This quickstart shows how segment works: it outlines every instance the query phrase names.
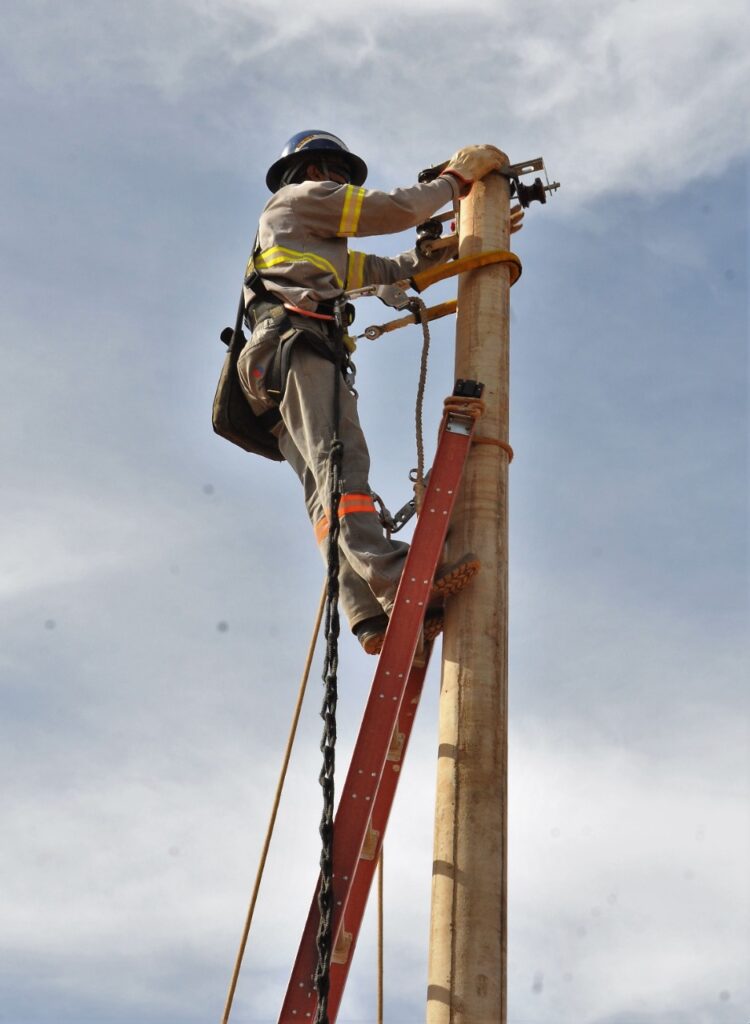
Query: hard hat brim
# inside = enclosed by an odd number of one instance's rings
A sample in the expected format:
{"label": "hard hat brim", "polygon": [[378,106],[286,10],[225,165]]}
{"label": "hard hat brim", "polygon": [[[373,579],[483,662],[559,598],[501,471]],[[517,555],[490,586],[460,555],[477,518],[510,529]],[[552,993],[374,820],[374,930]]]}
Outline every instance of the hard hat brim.
{"label": "hard hat brim", "polygon": [[300,156],[305,155],[311,157],[311,162],[315,162],[315,157],[319,155],[324,157],[335,158],[336,162],[344,163],[349,169],[352,184],[360,186],[365,182],[368,172],[367,165],[361,158],[350,152],[329,148],[315,148],[311,147],[282,157],[269,167],[266,178],[266,184],[270,191],[275,193],[280,188],[282,176],[289,164],[298,160]]}

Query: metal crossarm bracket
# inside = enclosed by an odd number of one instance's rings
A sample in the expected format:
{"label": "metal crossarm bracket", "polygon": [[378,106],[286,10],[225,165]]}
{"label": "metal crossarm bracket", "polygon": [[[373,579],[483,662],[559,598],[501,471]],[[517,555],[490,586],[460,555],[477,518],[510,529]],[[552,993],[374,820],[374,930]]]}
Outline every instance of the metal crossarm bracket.
{"label": "metal crossarm bracket", "polygon": [[[546,193],[555,191],[561,187],[559,182],[549,182],[543,158],[539,157],[504,167],[496,172],[512,181],[512,194],[516,194],[522,207],[528,207],[532,201],[546,202]],[[418,182],[424,182],[435,180],[448,165],[449,160],[419,171]],[[533,186],[528,186],[520,182],[520,178],[538,171],[544,174],[544,183],[540,178],[536,178]]]}

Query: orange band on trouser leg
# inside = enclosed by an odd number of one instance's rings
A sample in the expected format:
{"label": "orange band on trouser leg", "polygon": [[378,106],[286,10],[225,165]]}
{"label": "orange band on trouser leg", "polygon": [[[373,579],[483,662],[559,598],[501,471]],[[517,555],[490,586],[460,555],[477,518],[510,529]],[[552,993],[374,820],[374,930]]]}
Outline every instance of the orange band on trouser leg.
{"label": "orange band on trouser leg", "polygon": [[[348,561],[344,552],[340,550],[340,572],[339,577],[341,606],[352,628],[359,622],[372,618],[382,613],[382,608],[365,581],[353,568]],[[315,536],[325,563],[327,556],[327,540],[329,528],[329,517],[324,513],[314,524]]]}
{"label": "orange band on trouser leg", "polygon": [[[377,514],[373,498],[370,494],[360,493],[348,493],[341,496],[339,503],[338,515],[339,519],[349,514],[365,512]],[[324,513],[314,526],[316,540],[319,544],[328,533],[329,527],[328,515]]]}
{"label": "orange band on trouser leg", "polygon": [[349,492],[341,496],[339,507],[339,516],[341,527],[341,546],[353,568],[366,583],[385,613],[389,614],[393,603],[406,556],[407,545],[395,540],[386,539],[381,521],[376,509],[372,493],[368,492]]}
{"label": "orange band on trouser leg", "polygon": [[328,516],[324,514],[315,524],[314,527],[315,535],[317,543],[320,544],[328,534],[329,528],[329,521]]}
{"label": "orange band on trouser leg", "polygon": [[364,512],[368,512],[377,514],[373,498],[370,494],[360,493],[347,493],[342,495],[339,504],[339,519],[351,513]]}

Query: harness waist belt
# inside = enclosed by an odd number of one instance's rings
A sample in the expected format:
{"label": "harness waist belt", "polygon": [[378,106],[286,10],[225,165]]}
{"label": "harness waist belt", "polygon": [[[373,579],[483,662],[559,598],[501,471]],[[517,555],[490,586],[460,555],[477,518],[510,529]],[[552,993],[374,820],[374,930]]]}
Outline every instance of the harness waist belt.
{"label": "harness waist belt", "polygon": [[289,311],[316,319],[334,320],[334,305],[330,303],[319,303],[315,310],[306,310],[288,303],[284,303],[280,297],[254,299],[247,304],[246,311],[246,318],[253,329],[257,326],[258,322],[266,317],[272,308],[283,307]]}
{"label": "harness waist belt", "polygon": [[307,310],[289,303],[285,303],[284,308],[291,312],[313,319],[328,321],[334,321],[336,317],[332,314],[321,312],[322,305],[318,305],[318,311],[314,312]]}

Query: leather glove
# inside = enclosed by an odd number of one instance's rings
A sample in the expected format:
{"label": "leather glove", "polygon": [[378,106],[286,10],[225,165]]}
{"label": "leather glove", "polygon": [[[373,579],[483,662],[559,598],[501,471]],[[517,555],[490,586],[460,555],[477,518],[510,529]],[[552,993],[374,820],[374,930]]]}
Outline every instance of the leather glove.
{"label": "leather glove", "polygon": [[456,178],[462,187],[461,196],[467,195],[475,181],[480,179],[493,170],[501,170],[506,164],[506,159],[499,149],[490,145],[473,145],[461,149],[455,153],[441,173]]}

